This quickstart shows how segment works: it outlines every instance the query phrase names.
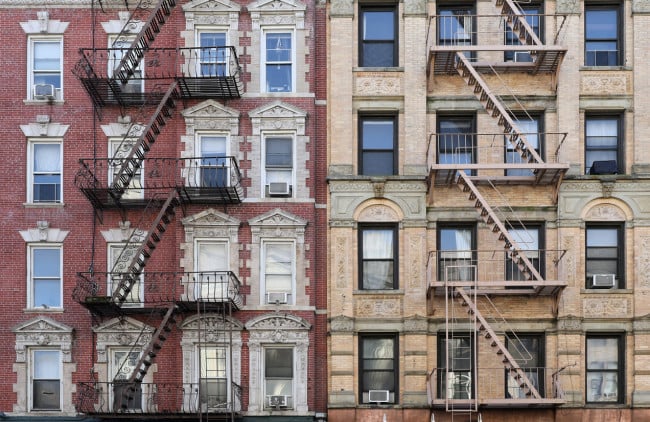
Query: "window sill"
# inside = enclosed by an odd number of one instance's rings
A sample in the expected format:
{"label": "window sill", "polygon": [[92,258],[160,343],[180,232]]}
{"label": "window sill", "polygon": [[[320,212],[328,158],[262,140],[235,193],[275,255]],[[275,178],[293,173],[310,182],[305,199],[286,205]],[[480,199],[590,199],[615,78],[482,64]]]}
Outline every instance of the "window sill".
{"label": "window sill", "polygon": [[353,294],[358,295],[404,295],[404,290],[402,289],[386,290],[365,290],[357,289],[353,291]]}
{"label": "window sill", "polygon": [[355,67],[353,68],[353,72],[404,72],[404,67],[400,67],[396,66],[398,67]]}
{"label": "window sill", "polygon": [[64,208],[64,203],[62,202],[45,202],[39,203],[31,202],[22,203],[25,208]]}
{"label": "window sill", "polygon": [[65,100],[40,100],[30,99],[26,99],[22,102],[26,105],[61,105],[65,104]]}
{"label": "window sill", "polygon": [[32,308],[26,308],[22,311],[25,313],[63,313],[64,309],[61,307],[55,307],[57,308],[52,307],[48,308],[39,307],[36,307]]}
{"label": "window sill", "polygon": [[617,66],[587,66],[583,65],[578,69],[581,71],[633,71],[632,67],[619,65]]}
{"label": "window sill", "polygon": [[613,294],[611,293],[620,294],[633,294],[635,290],[626,288],[622,289],[613,288],[609,289],[605,288],[600,289],[594,288],[581,288],[581,294],[588,294],[588,295],[592,294],[596,295],[603,294]]}

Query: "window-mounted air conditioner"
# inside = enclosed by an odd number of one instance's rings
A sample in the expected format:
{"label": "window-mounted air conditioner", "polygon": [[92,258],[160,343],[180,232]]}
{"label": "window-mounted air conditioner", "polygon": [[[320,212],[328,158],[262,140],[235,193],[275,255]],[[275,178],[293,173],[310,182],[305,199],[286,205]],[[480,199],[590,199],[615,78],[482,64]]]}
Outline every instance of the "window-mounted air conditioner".
{"label": "window-mounted air conditioner", "polygon": [[291,186],[289,183],[283,182],[272,182],[268,184],[268,189],[269,195],[276,196],[289,195]]}
{"label": "window-mounted air conditioner", "polygon": [[369,390],[368,395],[368,401],[370,402],[381,403],[385,403],[389,402],[390,394],[391,393],[387,390]]}
{"label": "window-mounted air conditioner", "polygon": [[268,397],[267,395],[268,405],[270,407],[287,407],[288,405],[288,396],[286,395],[269,395]]}
{"label": "window-mounted air conditioner", "polygon": [[289,293],[285,292],[267,292],[266,296],[267,298],[267,303],[270,304],[284,304],[288,303],[288,297]]}
{"label": "window-mounted air conditioner", "polygon": [[615,287],[615,274],[594,274],[592,277],[592,287],[611,288]]}
{"label": "window-mounted air conditioner", "polygon": [[33,86],[33,95],[34,99],[55,99],[55,89],[54,85],[50,84],[37,84]]}

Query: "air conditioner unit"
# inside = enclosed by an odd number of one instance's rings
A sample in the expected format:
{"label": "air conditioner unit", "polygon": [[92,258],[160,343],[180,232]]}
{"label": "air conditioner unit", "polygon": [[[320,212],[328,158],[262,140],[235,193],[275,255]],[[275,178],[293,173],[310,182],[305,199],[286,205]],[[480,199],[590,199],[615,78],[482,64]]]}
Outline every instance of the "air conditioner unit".
{"label": "air conditioner unit", "polygon": [[618,173],[617,164],[617,160],[601,160],[599,161],[593,161],[592,165],[590,169],[589,174],[593,175],[614,174]]}
{"label": "air conditioner unit", "polygon": [[594,274],[592,277],[592,287],[613,288],[616,284],[615,278],[615,274]]}
{"label": "air conditioner unit", "polygon": [[33,88],[34,99],[55,99],[55,89],[54,85],[50,84],[35,84]]}
{"label": "air conditioner unit", "polygon": [[368,395],[368,401],[371,402],[380,403],[384,403],[389,402],[390,394],[391,393],[387,390],[369,390]]}
{"label": "air conditioner unit", "polygon": [[290,193],[290,189],[291,185],[285,182],[272,182],[268,184],[268,189],[269,195],[287,195]]}
{"label": "air conditioner unit", "polygon": [[289,293],[285,292],[267,292],[266,297],[267,295],[267,303],[270,304],[284,304],[288,303],[288,297]]}
{"label": "air conditioner unit", "polygon": [[268,395],[267,398],[269,407],[287,407],[288,397],[287,395]]}

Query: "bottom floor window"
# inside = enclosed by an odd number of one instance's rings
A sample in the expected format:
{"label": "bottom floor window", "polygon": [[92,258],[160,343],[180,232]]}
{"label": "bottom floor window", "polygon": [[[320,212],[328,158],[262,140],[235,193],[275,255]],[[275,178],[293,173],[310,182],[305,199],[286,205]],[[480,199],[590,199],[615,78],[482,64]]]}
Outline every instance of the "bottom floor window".
{"label": "bottom floor window", "polygon": [[227,407],[228,401],[227,351],[225,347],[219,347],[214,346],[200,348],[200,400],[202,408],[212,409],[223,408]]}
{"label": "bottom floor window", "polygon": [[111,350],[112,357],[111,366],[113,385],[112,393],[113,395],[113,407],[114,411],[137,410],[142,408],[142,391],[141,384],[130,383],[129,380],[138,363],[140,356],[140,351],[118,350]]}
{"label": "bottom floor window", "polygon": [[34,350],[32,354],[32,409],[37,410],[57,410],[61,408],[61,358],[59,350]]}
{"label": "bottom floor window", "polygon": [[619,335],[588,335],[586,342],[587,369],[586,378],[586,402],[612,402],[617,403],[622,402],[623,396],[623,370],[624,366],[623,361],[623,337]]}
{"label": "bottom floor window", "polygon": [[360,338],[360,347],[361,395],[362,403],[396,403],[395,399],[397,390],[398,368],[397,349],[397,338],[393,335],[368,335]]}
{"label": "bottom floor window", "polygon": [[264,374],[264,379],[266,398],[265,406],[269,408],[278,408],[282,409],[293,408],[293,380],[294,376],[293,353],[293,348],[283,347],[267,347],[264,351],[264,363],[265,367]]}

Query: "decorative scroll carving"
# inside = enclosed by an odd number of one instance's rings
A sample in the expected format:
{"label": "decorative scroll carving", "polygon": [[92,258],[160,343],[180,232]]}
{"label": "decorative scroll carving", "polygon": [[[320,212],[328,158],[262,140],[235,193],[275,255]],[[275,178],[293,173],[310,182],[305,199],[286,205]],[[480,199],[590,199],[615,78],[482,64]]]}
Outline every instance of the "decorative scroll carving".
{"label": "decorative scroll carving", "polygon": [[618,207],[614,205],[610,204],[598,204],[593,207],[589,210],[585,216],[585,220],[600,221],[625,221],[625,213]]}
{"label": "decorative scroll carving", "polygon": [[350,254],[348,237],[339,236],[334,239],[334,256],[335,272],[336,288],[341,289],[346,287],[351,276],[349,269],[351,264],[350,259],[351,259]]}
{"label": "decorative scroll carving", "polygon": [[629,303],[629,299],[613,298],[585,298],[583,301],[583,314],[587,317],[628,317]]}
{"label": "decorative scroll carving", "polygon": [[639,266],[637,275],[639,282],[639,286],[643,288],[650,288],[650,236],[641,236],[641,243],[642,247],[638,251],[639,255]]}
{"label": "decorative scroll carving", "polygon": [[364,209],[360,214],[358,220],[361,221],[370,221],[374,222],[381,221],[398,221],[399,217],[395,211],[388,207],[383,205],[373,205]]}
{"label": "decorative scroll carving", "polygon": [[390,74],[380,73],[364,73],[363,76],[357,76],[355,90],[357,95],[400,95],[402,90],[401,83],[401,74]]}
{"label": "decorative scroll carving", "polygon": [[395,317],[399,316],[401,311],[400,308],[400,299],[377,299],[366,298],[362,299],[359,299],[356,304],[356,315],[367,317],[372,316]]}
{"label": "decorative scroll carving", "polygon": [[589,75],[583,75],[581,82],[581,94],[586,95],[592,94],[597,95],[619,95],[628,93],[628,90],[631,85],[630,76],[623,74],[613,75],[605,74],[595,75],[590,73]]}

